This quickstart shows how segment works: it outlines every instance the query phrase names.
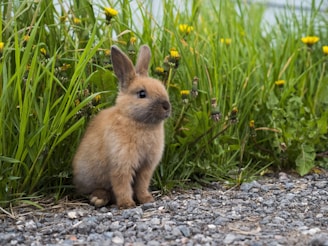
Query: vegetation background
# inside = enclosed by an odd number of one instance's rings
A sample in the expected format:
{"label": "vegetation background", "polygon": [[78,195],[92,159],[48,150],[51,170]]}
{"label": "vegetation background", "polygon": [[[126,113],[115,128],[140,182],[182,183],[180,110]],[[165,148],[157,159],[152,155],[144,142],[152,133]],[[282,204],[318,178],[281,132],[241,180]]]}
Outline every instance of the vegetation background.
{"label": "vegetation background", "polygon": [[[163,0],[160,15],[153,16],[154,1],[135,1],[139,8],[133,9],[129,0],[99,1],[98,5],[86,0],[33,1],[29,0],[13,1],[3,0],[0,6],[0,203],[7,204],[17,201],[32,202],[34,197],[51,193],[57,200],[65,194],[75,194],[71,182],[71,160],[89,119],[100,110],[113,104],[115,99],[117,82],[111,70],[109,46],[116,44],[134,60],[140,44],[148,44],[153,52],[150,75],[162,80],[169,92],[173,108],[172,117],[166,121],[166,149],[161,163],[156,171],[153,181],[154,188],[167,191],[177,186],[203,184],[220,180],[229,185],[237,185],[271,170],[294,170],[301,175],[327,167],[328,81],[327,65],[328,53],[328,12],[323,10],[323,1],[312,1],[311,11],[300,10],[300,17],[293,8],[286,8],[276,17],[276,25],[264,29],[262,23],[265,6],[241,1],[190,0],[182,12],[177,8],[173,0]],[[95,13],[94,8],[102,9],[102,14]]]}

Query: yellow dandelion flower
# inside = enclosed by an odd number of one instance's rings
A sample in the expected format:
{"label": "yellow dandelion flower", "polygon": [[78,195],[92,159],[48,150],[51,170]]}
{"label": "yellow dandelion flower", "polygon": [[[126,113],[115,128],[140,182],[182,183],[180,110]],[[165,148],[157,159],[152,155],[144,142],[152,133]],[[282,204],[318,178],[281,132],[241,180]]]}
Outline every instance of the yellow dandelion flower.
{"label": "yellow dandelion flower", "polygon": [[112,18],[118,14],[118,11],[110,7],[105,7],[104,10],[106,18],[107,24],[109,24]]}
{"label": "yellow dandelion flower", "polygon": [[164,68],[162,67],[156,67],[155,70],[155,72],[160,74],[164,73]]}
{"label": "yellow dandelion flower", "polygon": [[24,35],[23,40],[25,42],[29,41],[30,37],[29,35]]}
{"label": "yellow dandelion flower", "polygon": [[74,17],[73,19],[73,23],[77,25],[81,23],[81,19]]}
{"label": "yellow dandelion flower", "polygon": [[4,48],[4,44],[5,46],[4,42],[0,42],[0,52],[2,53]]}
{"label": "yellow dandelion flower", "polygon": [[105,56],[110,56],[111,53],[110,49],[106,49],[104,52]]}
{"label": "yellow dandelion flower", "polygon": [[190,26],[186,24],[181,24],[180,23],[179,28],[180,33],[184,34],[188,34],[192,31],[194,30],[193,26]]}
{"label": "yellow dandelion flower", "polygon": [[305,36],[307,37],[302,37],[301,40],[303,43],[309,46],[311,46],[316,43],[320,40],[320,38],[316,36]]}
{"label": "yellow dandelion flower", "polygon": [[135,44],[137,39],[136,37],[131,37],[130,39],[130,43],[133,44]]}
{"label": "yellow dandelion flower", "polygon": [[228,38],[221,38],[220,41],[222,44],[230,45],[232,41],[232,39]]}
{"label": "yellow dandelion flower", "polygon": [[322,49],[323,53],[326,55],[328,55],[328,46],[323,46]]}
{"label": "yellow dandelion flower", "polygon": [[188,103],[189,99],[188,101],[189,94],[190,96],[190,91],[188,90],[181,90],[180,92],[182,99],[183,103]]}
{"label": "yellow dandelion flower", "polygon": [[170,51],[170,55],[171,57],[176,59],[180,57],[179,53],[176,49],[172,48]]}
{"label": "yellow dandelion flower", "polygon": [[278,80],[274,82],[276,83],[275,84],[278,86],[282,86],[287,82],[284,80]]}
{"label": "yellow dandelion flower", "polygon": [[46,56],[47,54],[47,52],[45,48],[41,48],[40,51],[42,54]]}
{"label": "yellow dandelion flower", "polygon": [[250,120],[249,125],[250,128],[254,128],[255,126],[255,121],[254,120]]}
{"label": "yellow dandelion flower", "polygon": [[59,19],[61,23],[64,23],[66,21],[67,17],[68,16],[60,16]]}
{"label": "yellow dandelion flower", "polygon": [[105,7],[104,9],[106,17],[107,16],[113,17],[116,16],[118,13],[118,11],[110,7]]}
{"label": "yellow dandelion flower", "polygon": [[182,96],[188,96],[190,94],[190,90],[181,90],[180,93]]}
{"label": "yellow dandelion flower", "polygon": [[96,101],[94,102],[99,102],[101,99],[101,95],[99,94],[97,95],[96,95],[94,99]]}
{"label": "yellow dandelion flower", "polygon": [[66,71],[71,68],[71,64],[67,64],[65,63],[60,67],[60,71]]}

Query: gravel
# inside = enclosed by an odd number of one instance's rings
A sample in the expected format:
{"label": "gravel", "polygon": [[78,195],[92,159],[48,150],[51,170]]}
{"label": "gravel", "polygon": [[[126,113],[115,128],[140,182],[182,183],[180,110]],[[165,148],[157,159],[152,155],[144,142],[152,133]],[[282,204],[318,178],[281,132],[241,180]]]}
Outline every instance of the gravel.
{"label": "gravel", "polygon": [[2,209],[0,216],[0,245],[123,245],[131,246],[188,245],[249,245],[253,246],[266,245],[297,245],[328,246],[328,173],[313,174],[299,178],[281,172],[278,177],[265,178],[243,184],[237,188],[229,188],[220,183],[214,183],[209,187],[198,189],[172,192],[169,196],[157,196],[156,202],[142,205],[132,209],[120,210],[114,207],[104,207],[96,209],[88,204],[75,201],[61,201],[59,204],[48,206],[41,210],[28,206],[22,206],[6,210]]}

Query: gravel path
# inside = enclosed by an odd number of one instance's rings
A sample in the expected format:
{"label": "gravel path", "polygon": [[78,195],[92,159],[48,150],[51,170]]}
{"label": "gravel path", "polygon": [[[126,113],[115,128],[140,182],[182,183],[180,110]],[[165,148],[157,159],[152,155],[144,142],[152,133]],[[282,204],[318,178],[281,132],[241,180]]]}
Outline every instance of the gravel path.
{"label": "gravel path", "polygon": [[302,178],[296,178],[281,172],[277,178],[267,178],[249,183],[245,183],[238,188],[228,189],[217,183],[208,188],[179,192],[175,192],[169,196],[158,196],[155,203],[141,205],[133,209],[121,210],[111,207],[96,209],[86,203],[64,201],[57,205],[50,206],[44,210],[40,210],[26,206],[5,211],[1,208],[0,221],[0,245],[118,245],[137,246],[148,245],[153,246],[164,245],[299,245],[328,246],[328,174],[312,174]]}

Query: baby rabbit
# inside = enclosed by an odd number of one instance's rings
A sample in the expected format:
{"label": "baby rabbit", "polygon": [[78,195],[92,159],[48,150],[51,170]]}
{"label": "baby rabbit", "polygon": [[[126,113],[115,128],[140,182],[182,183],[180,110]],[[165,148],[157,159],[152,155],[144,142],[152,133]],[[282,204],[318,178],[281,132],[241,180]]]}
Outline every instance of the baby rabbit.
{"label": "baby rabbit", "polygon": [[164,120],[170,115],[171,107],[167,91],[161,82],[153,78],[148,77],[148,68],[151,56],[151,52],[148,46],[144,45],[140,49],[135,68],[126,55],[116,46],[111,46],[111,57],[114,72],[119,81],[119,91],[115,105],[100,112],[91,122],[87,129],[73,160],[73,169],[74,183],[78,191],[83,194],[90,194],[90,203],[98,207],[104,206],[108,203],[116,203],[119,208],[128,208],[136,206],[135,202],[146,203],[155,201],[148,189],[153,173],[161,158],[164,146]]}

